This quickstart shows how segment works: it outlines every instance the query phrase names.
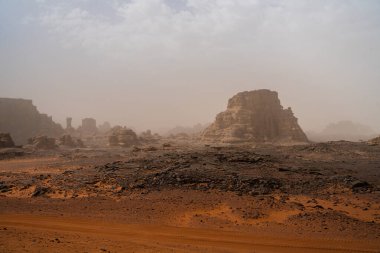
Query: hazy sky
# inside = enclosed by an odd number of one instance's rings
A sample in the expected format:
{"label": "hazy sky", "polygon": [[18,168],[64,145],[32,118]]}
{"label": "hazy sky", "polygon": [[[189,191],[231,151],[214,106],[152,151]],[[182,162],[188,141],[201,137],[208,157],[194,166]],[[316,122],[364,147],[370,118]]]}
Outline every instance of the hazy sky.
{"label": "hazy sky", "polygon": [[67,116],[72,116],[74,125],[78,125],[83,117],[95,117],[99,124],[106,120],[113,124],[122,124],[142,130],[149,128],[156,129],[161,127],[211,122],[217,113],[225,109],[228,98],[240,91],[266,88],[278,91],[284,107],[291,106],[301,125],[306,130],[319,130],[330,122],[348,119],[366,124],[380,132],[380,0],[288,0],[284,1],[264,0],[135,0],[131,1],[111,0],[0,0],[0,97],[31,98],[40,111],[52,115],[55,121],[62,123]]}

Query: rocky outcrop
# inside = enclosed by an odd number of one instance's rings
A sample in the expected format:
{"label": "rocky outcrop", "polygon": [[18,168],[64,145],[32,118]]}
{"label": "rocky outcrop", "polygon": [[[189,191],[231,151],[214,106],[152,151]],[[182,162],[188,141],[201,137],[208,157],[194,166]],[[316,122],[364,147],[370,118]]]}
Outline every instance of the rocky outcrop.
{"label": "rocky outcrop", "polygon": [[0,148],[10,148],[15,147],[15,145],[12,139],[10,134],[8,133],[0,133]]}
{"label": "rocky outcrop", "polygon": [[59,145],[60,145],[73,148],[81,148],[85,147],[85,146],[81,139],[77,138],[74,138],[70,135],[65,135],[61,137],[60,137],[59,141]]}
{"label": "rocky outcrop", "polygon": [[54,122],[51,117],[45,114],[41,114],[33,104],[31,100],[20,99],[4,98],[0,98],[0,132],[10,133],[15,143],[19,145],[27,142],[28,138],[39,135],[45,135],[53,137],[59,137],[63,132],[62,127]]}
{"label": "rocky outcrop", "polygon": [[136,133],[131,129],[124,127],[114,127],[110,136],[109,137],[109,146],[115,146],[128,147],[139,144],[139,140]]}
{"label": "rocky outcrop", "polygon": [[277,92],[266,90],[256,90],[254,91],[248,91],[239,93],[229,100],[227,110],[217,115],[215,122],[208,127],[203,133],[201,137],[203,141],[234,143],[248,142],[255,143],[299,143],[308,141],[306,136],[298,124],[297,119],[293,114],[291,108],[283,109],[279,100]]}
{"label": "rocky outcrop", "polygon": [[50,138],[46,136],[37,136],[28,139],[28,144],[37,149],[44,149],[46,150],[58,148],[57,147],[55,138]]}

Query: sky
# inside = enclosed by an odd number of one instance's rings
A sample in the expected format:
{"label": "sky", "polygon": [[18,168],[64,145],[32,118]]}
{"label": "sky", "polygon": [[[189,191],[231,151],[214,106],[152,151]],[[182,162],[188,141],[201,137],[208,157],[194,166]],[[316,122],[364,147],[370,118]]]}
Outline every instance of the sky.
{"label": "sky", "polygon": [[63,124],[68,116],[73,117],[73,126],[78,126],[82,118],[93,117],[100,124],[107,120],[113,125],[125,125],[142,131],[146,129],[158,130],[179,125],[186,126],[212,122],[217,114],[225,109],[229,98],[241,91],[260,89],[269,89],[277,91],[283,106],[292,108],[302,128],[307,131],[319,131],[332,121],[349,120],[365,124],[380,132],[380,0],[126,0],[0,0],[0,97],[23,98],[32,99],[39,111],[51,115],[55,121]]}

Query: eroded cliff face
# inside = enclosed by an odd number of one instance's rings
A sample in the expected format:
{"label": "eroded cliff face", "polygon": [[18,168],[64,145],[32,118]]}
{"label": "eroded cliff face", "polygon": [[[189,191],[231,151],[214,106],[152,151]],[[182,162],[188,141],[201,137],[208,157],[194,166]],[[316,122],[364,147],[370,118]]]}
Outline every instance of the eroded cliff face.
{"label": "eroded cliff face", "polygon": [[229,99],[227,110],[217,115],[215,122],[206,129],[202,135],[202,140],[206,141],[232,143],[246,142],[261,143],[287,143],[306,142],[308,141],[306,136],[298,124],[297,119],[293,114],[291,108],[284,109],[281,105],[277,92],[266,90],[256,90],[252,91],[241,92]]}
{"label": "eroded cliff face", "polygon": [[5,98],[0,98],[0,132],[10,133],[15,143],[19,145],[27,143],[27,139],[38,135],[45,135],[53,137],[57,137],[63,133],[62,127],[54,122],[48,115],[39,113],[36,107],[33,105],[32,100]]}

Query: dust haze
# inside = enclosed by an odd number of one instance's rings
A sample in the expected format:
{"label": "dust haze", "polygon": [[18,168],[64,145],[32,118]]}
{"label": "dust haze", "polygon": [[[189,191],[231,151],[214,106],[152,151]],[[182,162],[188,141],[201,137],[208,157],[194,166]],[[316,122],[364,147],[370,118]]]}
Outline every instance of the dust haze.
{"label": "dust haze", "polygon": [[228,98],[239,91],[260,89],[264,88],[278,91],[284,106],[291,106],[305,131],[321,132],[328,124],[344,120],[348,120],[370,126],[376,133],[380,132],[380,120],[378,116],[380,87],[379,83],[380,33],[380,4],[376,1],[200,1],[191,0],[169,1],[162,0],[147,1],[4,1],[0,2],[0,68],[0,97],[31,98],[40,111],[52,116],[55,121],[64,125],[65,117],[73,117],[73,126],[80,126],[82,118],[93,117],[100,123],[107,121],[114,125],[126,125],[140,131],[148,129],[162,133],[175,126],[189,127],[198,123],[205,124],[213,121],[216,114],[224,109]]}
{"label": "dust haze", "polygon": [[380,248],[380,1],[375,0],[30,0],[0,0],[0,252],[61,252],[240,253],[340,253],[345,252],[378,253]]}

